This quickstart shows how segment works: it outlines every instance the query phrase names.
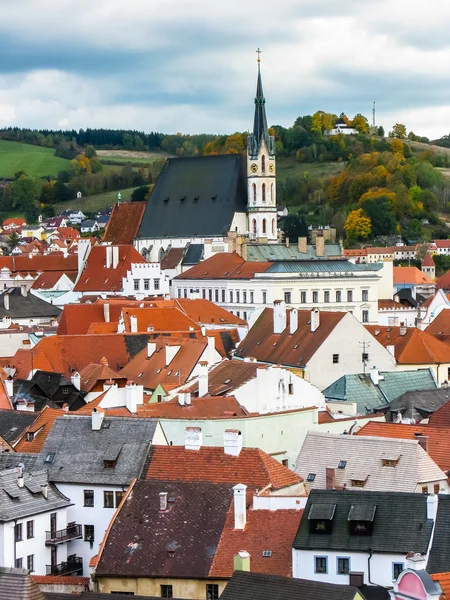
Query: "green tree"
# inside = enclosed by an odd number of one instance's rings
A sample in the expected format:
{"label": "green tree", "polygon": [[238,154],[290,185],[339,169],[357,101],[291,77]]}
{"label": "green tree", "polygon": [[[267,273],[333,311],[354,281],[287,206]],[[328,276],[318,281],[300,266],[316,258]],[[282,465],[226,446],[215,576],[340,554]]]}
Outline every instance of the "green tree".
{"label": "green tree", "polygon": [[385,136],[385,131],[383,127],[381,126],[379,126],[377,130],[377,134],[378,136],[383,137]]}
{"label": "green tree", "polygon": [[25,212],[25,217],[28,222],[33,222],[36,220],[38,213],[38,208],[37,203],[41,193],[42,183],[39,178],[25,175],[21,175],[20,178],[15,180],[11,185],[12,202],[14,208],[19,208]]}
{"label": "green tree", "polygon": [[285,238],[289,238],[291,240],[296,240],[300,237],[306,237],[308,234],[308,227],[304,217],[296,215],[287,215],[280,224],[285,236]]}
{"label": "green tree", "polygon": [[16,247],[20,239],[19,234],[18,236],[17,232],[13,232],[8,238],[8,244],[11,250],[15,247]]}
{"label": "green tree", "polygon": [[391,200],[383,195],[377,198],[369,198],[362,202],[362,206],[365,214],[370,218],[372,227],[372,233],[374,236],[389,235],[395,232],[396,226],[396,220],[393,212]]}
{"label": "green tree", "polygon": [[131,195],[131,201],[134,202],[138,202],[145,201],[149,190],[150,185],[144,185],[139,187],[134,190],[133,191]]}
{"label": "green tree", "polygon": [[406,127],[404,124],[396,123],[393,127],[391,132],[392,136],[392,137],[396,137],[400,139],[405,139],[407,136],[407,132]]}
{"label": "green tree", "polygon": [[85,151],[84,152],[87,158],[92,159],[93,157],[97,157],[97,154],[95,149],[94,146],[90,145],[88,145],[85,149]]}

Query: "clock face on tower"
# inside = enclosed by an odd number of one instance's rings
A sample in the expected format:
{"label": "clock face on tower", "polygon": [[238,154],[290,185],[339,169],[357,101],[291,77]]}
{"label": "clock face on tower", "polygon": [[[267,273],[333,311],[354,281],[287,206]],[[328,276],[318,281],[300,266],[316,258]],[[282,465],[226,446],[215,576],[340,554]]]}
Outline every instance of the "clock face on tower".
{"label": "clock face on tower", "polygon": [[252,173],[256,173],[258,170],[258,165],[255,163],[251,164],[251,165],[250,169]]}
{"label": "clock face on tower", "polygon": [[273,173],[275,169],[275,167],[273,163],[272,162],[269,166],[269,169],[271,173]]}

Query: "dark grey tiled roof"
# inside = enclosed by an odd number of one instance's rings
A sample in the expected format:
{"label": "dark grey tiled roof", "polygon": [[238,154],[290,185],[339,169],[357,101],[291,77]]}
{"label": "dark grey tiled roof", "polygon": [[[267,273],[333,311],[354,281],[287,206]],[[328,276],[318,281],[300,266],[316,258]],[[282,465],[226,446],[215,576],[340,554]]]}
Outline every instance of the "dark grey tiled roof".
{"label": "dark grey tiled roof", "polygon": [[10,443],[16,441],[25,430],[40,414],[25,411],[7,410],[0,410],[0,434],[4,439]]}
{"label": "dark grey tiled roof", "polygon": [[17,467],[22,464],[25,473],[31,473],[34,469],[35,465],[38,455],[29,453],[9,452],[0,453],[0,471],[5,469],[9,469]]}
{"label": "dark grey tiled roof", "polygon": [[438,507],[435,532],[427,566],[428,573],[439,573],[450,572],[450,546],[449,542],[450,522],[450,496],[440,495],[438,499]]}
{"label": "dark grey tiled roof", "polygon": [[[426,553],[430,539],[433,521],[427,519],[427,496],[415,493],[378,492],[341,490],[311,490],[304,513],[308,515],[312,504],[335,504],[336,508],[332,522],[332,530],[330,534],[322,534],[310,533],[310,523],[308,519],[303,518],[293,545],[295,549],[365,551],[405,553],[412,552]],[[350,535],[348,517],[352,505],[363,507],[377,506],[373,522],[372,536],[360,536]]]}
{"label": "dark grey tiled roof", "polygon": [[247,200],[246,182],[240,155],[215,156],[168,159],[159,176],[151,196],[148,201],[138,233],[137,238],[146,239],[158,238],[220,236],[226,235],[230,230],[235,212],[246,212]]}
{"label": "dark grey tiled roof", "polygon": [[34,583],[27,570],[23,569],[19,569],[0,567],[0,600],[44,600],[45,596],[40,590],[37,584]]}
{"label": "dark grey tiled roof", "polygon": [[190,266],[198,264],[203,258],[204,252],[204,244],[190,244],[186,253],[182,261],[182,265],[185,266],[189,265]]}
{"label": "dark grey tiled roof", "polygon": [[[72,504],[54,485],[48,483],[48,475],[45,470],[35,471],[32,474],[28,473],[24,473],[24,486],[19,488],[18,481],[18,477],[22,470],[18,468],[4,470],[0,472],[0,521],[9,521],[22,518],[68,506]],[[41,492],[44,484],[48,485],[47,499]]]}
{"label": "dark grey tiled roof", "polygon": [[221,596],[221,600],[325,600],[353,600],[358,592],[358,588],[347,585],[340,585],[264,574],[251,572],[235,571],[232,576]]}
{"label": "dark grey tiled roof", "polygon": [[[53,305],[30,293],[25,296],[22,295],[20,288],[12,288],[0,294],[0,318],[6,317],[15,318],[25,318],[29,319],[43,317],[58,317],[62,310]],[[9,294],[9,310],[4,309],[4,295]]]}
{"label": "dark grey tiled roof", "polygon": [[399,410],[404,418],[413,418],[417,421],[428,417],[449,401],[450,397],[450,389],[430,389],[413,391],[409,391],[403,394],[391,402],[388,412],[392,420],[396,414]]}
{"label": "dark grey tiled roof", "polygon": [[[130,483],[133,478],[139,476],[147,455],[158,424],[158,420],[145,418],[105,417],[100,431],[92,430],[92,416],[67,415],[57,418],[45,442],[36,464],[36,468],[48,468],[51,480],[55,482],[126,485]],[[104,468],[104,460],[111,460],[112,449],[118,456],[115,468]],[[55,454],[54,460],[50,465],[45,463],[45,458],[51,453]]]}

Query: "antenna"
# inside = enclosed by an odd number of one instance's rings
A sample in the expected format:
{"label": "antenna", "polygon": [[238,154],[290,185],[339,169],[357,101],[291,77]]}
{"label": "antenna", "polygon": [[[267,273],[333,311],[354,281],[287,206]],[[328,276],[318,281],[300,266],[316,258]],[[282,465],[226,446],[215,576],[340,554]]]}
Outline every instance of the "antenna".
{"label": "antenna", "polygon": [[359,342],[359,345],[362,350],[362,354],[363,370],[364,368],[363,373],[366,374],[366,368],[368,361],[365,357],[366,353],[366,351],[370,346],[370,341],[362,341],[364,342]]}
{"label": "antenna", "polygon": [[373,105],[373,127],[377,126],[376,125],[376,104],[374,100]]}

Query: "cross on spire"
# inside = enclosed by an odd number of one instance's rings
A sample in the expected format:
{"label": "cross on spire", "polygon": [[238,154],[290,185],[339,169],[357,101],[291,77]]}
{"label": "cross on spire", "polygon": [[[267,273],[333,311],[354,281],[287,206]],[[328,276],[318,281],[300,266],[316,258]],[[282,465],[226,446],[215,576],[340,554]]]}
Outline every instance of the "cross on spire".
{"label": "cross on spire", "polygon": [[260,55],[262,52],[259,48],[259,46],[256,52],[258,56],[257,61],[259,66],[260,61],[261,63]]}

